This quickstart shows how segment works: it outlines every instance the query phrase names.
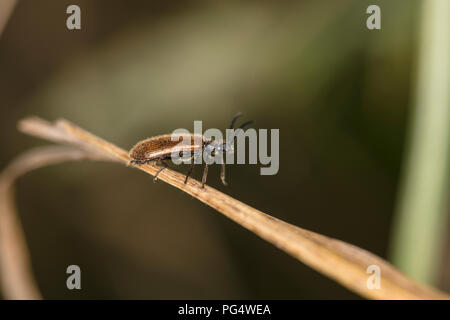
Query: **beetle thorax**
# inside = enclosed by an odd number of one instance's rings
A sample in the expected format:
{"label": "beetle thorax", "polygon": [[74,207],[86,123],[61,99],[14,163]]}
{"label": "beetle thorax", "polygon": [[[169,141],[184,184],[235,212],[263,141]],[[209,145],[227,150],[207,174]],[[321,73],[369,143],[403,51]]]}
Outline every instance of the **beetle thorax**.
{"label": "beetle thorax", "polygon": [[233,145],[229,144],[228,144],[222,140],[214,140],[205,146],[205,151],[209,156],[214,157],[216,153],[232,153],[234,148],[233,149]]}

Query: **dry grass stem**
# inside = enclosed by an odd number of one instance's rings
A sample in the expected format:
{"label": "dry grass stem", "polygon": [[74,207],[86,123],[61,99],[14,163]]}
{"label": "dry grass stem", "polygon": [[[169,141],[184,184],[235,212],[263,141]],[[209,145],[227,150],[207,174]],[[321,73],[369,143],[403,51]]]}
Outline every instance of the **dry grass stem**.
{"label": "dry grass stem", "polygon": [[17,1],[15,0],[2,0],[0,3],[0,39],[2,34],[13,11]]}
{"label": "dry grass stem", "polygon": [[[159,175],[159,179],[191,195],[272,244],[309,266],[364,297],[375,299],[450,299],[449,295],[432,288],[419,284],[405,276],[386,261],[367,251],[347,243],[318,234],[295,226],[273,217],[251,207],[209,186],[201,190],[201,183],[193,179],[184,185],[184,175],[168,168]],[[26,133],[53,141],[73,144],[83,149],[88,155],[92,152],[98,157],[110,160],[114,159],[128,165],[130,160],[127,151],[116,146],[84,130],[65,120],[60,120],[53,124],[37,118],[28,118],[19,122],[19,129]],[[367,282],[370,276],[366,269],[373,264],[379,267],[381,272],[381,289],[368,289]],[[154,176],[159,167],[147,164],[134,167]]]}
{"label": "dry grass stem", "polygon": [[96,160],[101,160],[106,158],[80,149],[67,146],[48,146],[46,147],[39,147],[31,150],[14,159],[8,167],[4,170],[0,176],[0,283],[4,297],[8,299],[40,299],[41,296],[32,274],[30,260],[23,231],[14,204],[14,183],[17,178],[30,171],[41,167],[68,161],[73,161],[89,159]]}

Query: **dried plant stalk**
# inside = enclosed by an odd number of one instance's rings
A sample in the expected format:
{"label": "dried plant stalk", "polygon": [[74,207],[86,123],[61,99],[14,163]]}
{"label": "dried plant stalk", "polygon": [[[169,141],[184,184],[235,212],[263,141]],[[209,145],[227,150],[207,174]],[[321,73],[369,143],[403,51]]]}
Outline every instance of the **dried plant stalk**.
{"label": "dried plant stalk", "polygon": [[0,2],[0,38],[7,23],[13,11],[17,1],[15,0],[4,0]]}
{"label": "dried plant stalk", "polygon": [[22,228],[15,209],[14,202],[14,182],[17,178],[30,171],[48,165],[69,161],[86,160],[84,159],[100,160],[105,159],[105,156],[72,147],[64,146],[48,146],[33,149],[25,153],[13,160],[11,164],[4,170],[0,176],[0,283],[4,297],[8,299],[40,299],[41,295],[36,284],[32,274],[30,260]]}
{"label": "dried plant stalk", "polygon": [[[340,283],[344,286],[364,297],[375,299],[450,299],[449,295],[438,290],[419,284],[402,274],[386,261],[367,251],[347,243],[318,234],[295,226],[273,217],[251,207],[215,189],[208,186],[201,188],[201,183],[193,179],[189,179],[188,183],[184,185],[184,175],[168,169],[160,173],[159,179],[191,195],[274,245],[307,265]],[[53,124],[37,118],[28,118],[19,122],[19,129],[26,133],[54,141],[74,144],[89,152],[103,153],[105,157],[117,160],[129,165],[130,158],[128,152],[84,130],[65,120],[60,120]],[[368,289],[367,282],[370,276],[366,269],[373,264],[380,268],[380,289]],[[134,166],[151,175],[156,174],[158,167],[150,164]]]}

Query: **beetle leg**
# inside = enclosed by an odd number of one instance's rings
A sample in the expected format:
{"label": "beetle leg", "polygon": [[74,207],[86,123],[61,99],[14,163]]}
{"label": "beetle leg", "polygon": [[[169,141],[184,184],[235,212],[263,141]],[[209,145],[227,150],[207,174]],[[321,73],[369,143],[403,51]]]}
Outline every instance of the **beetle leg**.
{"label": "beetle leg", "polygon": [[228,185],[225,179],[225,172],[226,166],[224,161],[221,166],[221,170],[220,177],[223,184],[223,185],[227,186]]}
{"label": "beetle leg", "polygon": [[205,183],[206,183],[208,171],[208,165],[209,164],[205,163],[205,166],[202,179],[202,188],[204,188]]}
{"label": "beetle leg", "polygon": [[154,182],[156,182],[159,174],[164,170],[167,168],[167,164],[162,160],[159,161],[163,164],[163,167],[158,170],[153,179]]}
{"label": "beetle leg", "polygon": [[188,179],[192,172],[194,167],[194,162],[192,162],[186,175],[184,183],[185,184],[187,183]]}
{"label": "beetle leg", "polygon": [[195,154],[191,157],[191,161],[192,161],[189,168],[185,178],[184,184],[186,184],[193,170],[195,164],[195,160],[200,156],[202,155],[200,152],[199,154]]}

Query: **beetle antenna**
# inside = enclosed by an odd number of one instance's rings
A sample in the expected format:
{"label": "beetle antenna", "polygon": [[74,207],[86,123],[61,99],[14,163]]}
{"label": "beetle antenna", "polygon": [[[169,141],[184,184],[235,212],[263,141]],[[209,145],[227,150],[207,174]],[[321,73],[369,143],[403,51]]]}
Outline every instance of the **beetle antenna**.
{"label": "beetle antenna", "polygon": [[245,127],[255,122],[253,120],[249,120],[251,121],[248,121],[243,124],[237,129],[234,132],[233,140],[234,139],[238,138],[237,137],[236,134],[239,129],[244,130]]}
{"label": "beetle antenna", "polygon": [[236,121],[242,114],[243,113],[239,112],[237,114],[236,113],[232,119],[229,129],[233,129],[234,125]]}
{"label": "beetle antenna", "polygon": [[247,126],[255,122],[253,120],[249,120],[251,121],[248,121],[243,124],[239,127],[239,129],[243,129]]}
{"label": "beetle antenna", "polygon": [[[242,114],[241,112],[238,112],[233,118],[230,125],[229,129],[233,129],[234,125],[236,121]],[[242,130],[247,126],[253,123],[254,123],[253,119],[242,124],[238,129],[242,129]],[[237,138],[236,137],[235,133],[233,138]],[[230,140],[232,139],[228,139],[226,140]]]}

